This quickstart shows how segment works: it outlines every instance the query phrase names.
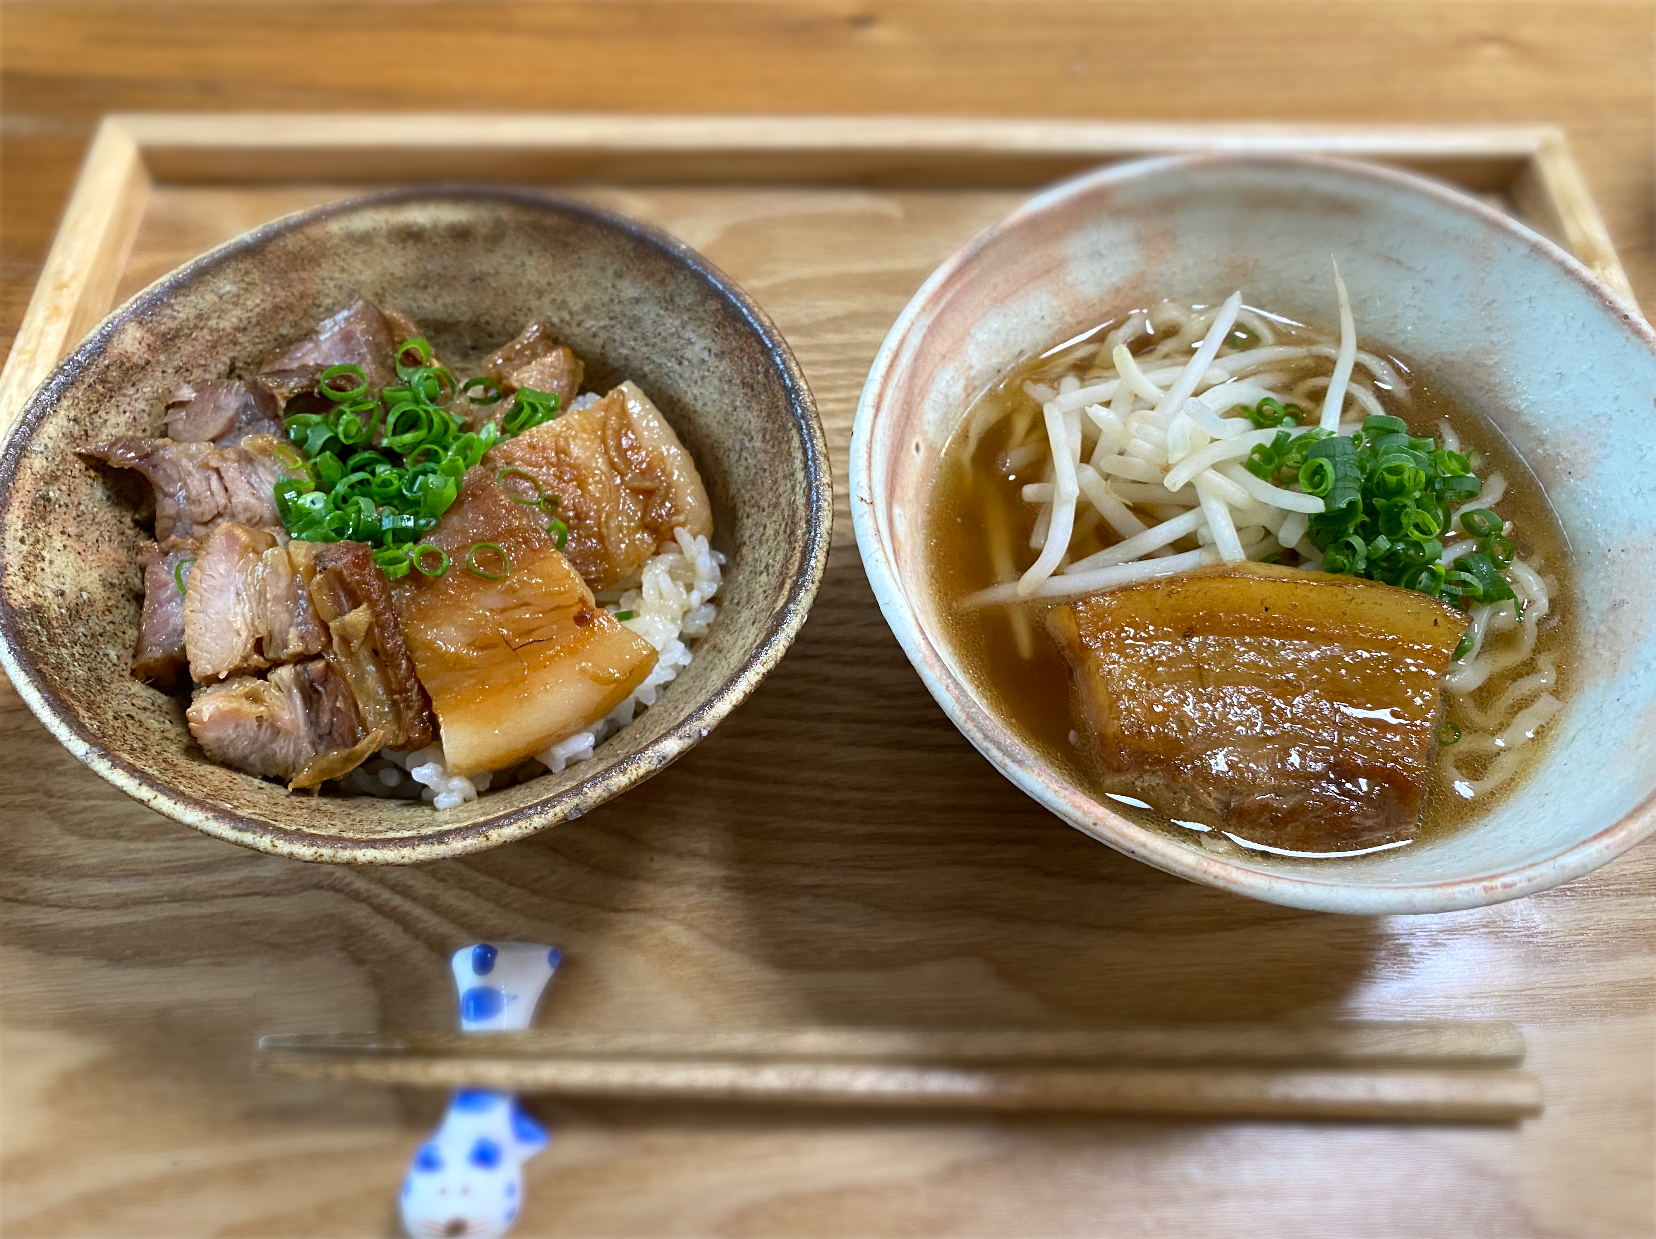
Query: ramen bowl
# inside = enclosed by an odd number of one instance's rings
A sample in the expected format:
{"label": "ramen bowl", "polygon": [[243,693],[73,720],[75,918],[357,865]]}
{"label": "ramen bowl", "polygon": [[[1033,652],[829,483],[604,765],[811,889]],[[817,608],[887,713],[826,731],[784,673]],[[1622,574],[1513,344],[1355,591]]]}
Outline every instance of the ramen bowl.
{"label": "ramen bowl", "polygon": [[[1060,818],[1106,844],[1175,875],[1257,898],[1311,909],[1364,914],[1438,912],[1493,903],[1543,890],[1591,871],[1656,831],[1656,506],[1650,502],[1649,462],[1656,460],[1656,338],[1636,312],[1566,252],[1500,213],[1453,190],[1399,171],[1317,157],[1198,155],[1115,166],[1054,187],[976,237],[929,278],[893,326],[871,369],[856,416],[851,455],[852,512],[864,565],[884,615],[925,684],[960,731],[1013,783]],[[1212,304],[1239,288],[1248,302],[1308,323],[1332,322],[1331,254],[1350,288],[1360,338],[1413,359],[1438,390],[1488,418],[1541,482],[1569,543],[1569,601],[1577,638],[1552,735],[1518,786],[1466,824],[1370,855],[1311,860],[1263,851],[1203,848],[1198,837],[1137,823],[1053,768],[989,705],[987,694],[950,646],[927,575],[925,507],[943,447],[974,399],[1023,360],[1129,309],[1163,299]]]}
{"label": "ramen bowl", "polygon": [[[781,657],[805,618],[825,563],[832,488],[813,399],[786,344],[748,297],[689,248],[649,226],[591,206],[527,190],[460,188],[385,193],[293,214],[225,244],[159,281],[113,313],[33,394],[0,452],[0,663],[34,713],[82,762],[154,810],[222,839],[300,860],[357,863],[412,863],[487,849],[580,815],[656,773],[703,738],[748,695]],[[541,318],[587,362],[587,386],[603,390],[630,377],[652,396],[698,464],[715,512],[714,546],[728,557],[717,619],[694,648],[694,660],[633,723],[601,745],[592,759],[447,809],[368,796],[300,795],[207,760],[186,729],[182,703],[129,675],[142,598],[133,510],[74,451],[117,434],[156,434],[166,396],[182,381],[246,372],[356,295],[411,313],[441,354],[476,357],[516,335],[530,318]]]}

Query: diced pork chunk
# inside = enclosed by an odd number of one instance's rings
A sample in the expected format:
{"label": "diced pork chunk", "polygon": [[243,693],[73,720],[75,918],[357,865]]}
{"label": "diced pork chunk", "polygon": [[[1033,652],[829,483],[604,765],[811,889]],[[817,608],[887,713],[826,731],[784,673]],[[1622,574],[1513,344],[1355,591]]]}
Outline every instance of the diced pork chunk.
{"label": "diced pork chunk", "polygon": [[276,396],[260,381],[214,380],[180,388],[167,410],[167,436],[175,442],[215,442],[222,446],[238,446],[247,435],[281,435],[280,412]]}
{"label": "diced pork chunk", "polygon": [[293,385],[284,372],[304,373],[342,364],[354,364],[361,368],[375,389],[392,384],[395,379],[394,349],[402,341],[393,338],[396,329],[378,308],[358,295],[348,306],[319,323],[312,335],[269,360],[261,368],[261,375],[279,376],[276,381],[286,389]]}
{"label": "diced pork chunk", "polygon": [[491,470],[511,466],[532,475],[547,494],[559,496],[558,516],[568,524],[569,533],[564,552],[591,588],[600,591],[635,577],[661,545],[674,542],[673,529],[683,527],[692,536],[712,535],[711,507],[696,466],[670,426],[641,390],[628,381],[588,408],[564,414],[494,447],[484,462]]}
{"label": "diced pork chunk", "polygon": [[251,677],[242,677],[198,689],[186,716],[190,730],[211,760],[258,776],[288,778],[314,755],[314,745],[301,695],[289,676],[262,680]]}
{"label": "diced pork chunk", "polygon": [[165,544],[145,543],[139,551],[139,562],[142,567],[145,594],[138,643],[133,662],[134,673],[169,691],[176,685],[178,675],[186,666],[183,614],[185,595],[179,588],[179,580],[188,574],[191,566],[184,563],[199,556],[198,545],[191,540],[171,539]]}
{"label": "diced pork chunk", "polygon": [[508,408],[510,393],[524,387],[559,395],[561,409],[567,410],[579,389],[583,376],[583,365],[571,349],[557,344],[545,324],[537,321],[530,323],[518,337],[486,357],[482,364],[482,373],[499,384],[508,397],[492,409]]}
{"label": "diced pork chunk", "polygon": [[312,562],[317,544],[291,541],[266,549],[261,556],[258,570],[256,601],[258,611],[260,655],[270,664],[291,662],[324,652],[329,643],[329,635],[316,610],[308,589],[315,570]]}
{"label": "diced pork chunk", "polygon": [[161,542],[173,537],[203,539],[221,519],[277,533],[283,529],[274,504],[274,483],[289,472],[277,456],[282,444],[272,435],[249,435],[236,447],[221,447],[209,442],[178,443],[171,440],[122,437],[81,451],[81,455],[99,460],[113,467],[137,470],[149,480],[154,493],[156,539]]}
{"label": "diced pork chunk", "polygon": [[1196,821],[1263,845],[1306,852],[1348,851],[1410,838],[1418,831],[1442,708],[1441,680],[1466,625],[1464,614],[1423,594],[1353,577],[1310,573],[1264,565],[1234,565],[1108,591],[1053,610],[1050,622],[1072,665],[1078,719],[1107,789],[1140,798],[1170,818]]}
{"label": "diced pork chunk", "polygon": [[365,733],[355,712],[355,701],[348,688],[324,659],[275,668],[266,681],[245,676],[199,688],[186,717],[191,731],[210,759],[259,776],[280,778],[297,787],[312,787],[327,779],[341,776],[382,745],[378,733]]}
{"label": "diced pork chunk", "polygon": [[[544,516],[511,498],[494,479],[497,466],[485,464],[466,473],[459,497],[426,540],[447,550],[453,563],[444,575],[430,579],[415,571],[391,584],[398,612],[419,672],[440,718],[445,756],[451,770],[463,776],[506,768],[602,719],[640,684],[656,663],[656,650],[595,603],[592,593],[546,532]],[[505,553],[505,563],[491,551],[478,551],[475,569],[502,579],[489,580],[466,568],[467,551],[480,542],[496,544]]]}
{"label": "diced pork chunk", "polygon": [[429,697],[422,686],[394,610],[384,574],[373,561],[371,548],[359,543],[343,542],[321,545],[314,553],[315,574],[310,583],[311,599],[331,638],[326,655],[335,672],[349,685],[365,730],[383,735],[381,745],[411,750],[430,744],[435,724]]}
{"label": "diced pork chunk", "polygon": [[269,533],[232,523],[215,526],[191,569],[183,609],[184,637],[192,678],[204,684],[321,653],[328,637],[315,612],[305,583],[290,557],[290,548],[308,548],[308,544],[279,545]]}

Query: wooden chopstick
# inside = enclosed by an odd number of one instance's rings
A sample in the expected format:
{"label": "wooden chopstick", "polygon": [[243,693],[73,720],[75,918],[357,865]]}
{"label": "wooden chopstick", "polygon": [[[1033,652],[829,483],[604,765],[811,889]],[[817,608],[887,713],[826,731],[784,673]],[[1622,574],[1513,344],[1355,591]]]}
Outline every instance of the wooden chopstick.
{"label": "wooden chopstick", "polygon": [[1515,1024],[1489,1021],[1381,1022],[1352,1021],[1323,1024],[1254,1024],[1150,1026],[1132,1025],[1077,1030],[873,1028],[758,1029],[636,1032],[544,1029],[480,1034],[430,1032],[406,1034],[336,1033],[267,1036],[260,1041],[261,1050],[362,1056],[455,1055],[471,1058],[604,1057],[774,1059],[898,1062],[1056,1062],[1366,1064],[1503,1066],[1521,1063],[1525,1044]]}
{"label": "wooden chopstick", "polygon": [[576,1097],[996,1110],[1510,1123],[1539,1112],[1543,1098],[1534,1076],[1504,1068],[1522,1059],[1522,1038],[1511,1024],[1427,1023],[987,1031],[822,1029],[671,1033],[595,1033],[543,1029],[520,1033],[328,1034],[273,1036],[261,1040],[261,1071],[296,1078],[439,1087],[482,1087]]}
{"label": "wooden chopstick", "polygon": [[1539,1082],[1525,1072],[1460,1067],[1435,1071],[1140,1066],[1056,1069],[995,1066],[896,1066],[879,1064],[580,1058],[423,1057],[355,1059],[318,1055],[290,1055],[263,1060],[263,1071],[296,1078],[421,1086],[476,1087],[573,1097],[1031,1111],[1420,1120],[1467,1122],[1513,1122],[1541,1111]]}

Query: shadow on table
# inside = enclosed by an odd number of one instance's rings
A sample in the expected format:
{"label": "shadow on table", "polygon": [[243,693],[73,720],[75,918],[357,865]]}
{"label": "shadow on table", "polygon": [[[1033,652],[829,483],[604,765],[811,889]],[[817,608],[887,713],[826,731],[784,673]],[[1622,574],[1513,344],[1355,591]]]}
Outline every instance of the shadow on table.
{"label": "shadow on table", "polygon": [[[686,971],[725,978],[692,1008],[661,1014],[697,1023],[1062,1024],[1110,1019],[1235,1020],[1332,1013],[1368,969],[1377,934],[1374,921],[1282,909],[1185,882],[1112,851],[1053,818],[999,775],[953,728],[912,671],[879,614],[852,546],[835,548],[819,600],[795,648],[749,702],[676,768],[583,821],[471,862],[502,876],[510,865],[574,862],[585,871],[580,900],[676,918],[675,933],[652,940],[656,967]],[[547,894],[557,897],[565,882],[548,872]],[[514,882],[540,886],[521,869]]]}

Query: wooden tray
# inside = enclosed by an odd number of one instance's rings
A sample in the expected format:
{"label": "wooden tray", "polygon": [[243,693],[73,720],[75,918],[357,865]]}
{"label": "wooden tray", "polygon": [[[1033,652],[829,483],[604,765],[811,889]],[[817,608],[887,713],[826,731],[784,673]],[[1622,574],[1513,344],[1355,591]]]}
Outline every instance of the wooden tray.
{"label": "wooden tray", "polygon": [[[925,187],[971,191],[1021,190],[1120,159],[1195,150],[1311,151],[1389,163],[1424,171],[1503,206],[1569,250],[1631,302],[1632,290],[1561,131],[1544,127],[1355,127],[1171,125],[929,119],[584,117],[228,116],[139,115],[109,116],[99,128],[0,383],[0,430],[60,356],[136,287],[127,260],[146,224],[153,233],[185,187],[319,185],[317,201],[339,196],[339,187],[454,179],[566,184],[744,186],[779,184],[897,191]],[[193,238],[229,239],[245,225],[243,215],[226,203],[217,234],[199,217]],[[257,188],[236,205],[259,201]],[[278,195],[285,210],[301,203]]]}
{"label": "wooden tray", "polygon": [[[864,581],[842,500],[826,579],[800,641],[751,700],[669,772],[587,817],[508,848],[416,869],[363,871],[301,865],[223,845],[148,812],[75,763],[0,686],[0,724],[11,751],[0,854],[8,901],[1,967],[7,1234],[391,1234],[394,1184],[442,1103],[429,1094],[254,1075],[258,1036],[307,1029],[438,1030],[454,1019],[447,952],[486,938],[557,942],[566,962],[539,1022],[571,1030],[825,1026],[1090,1028],[1104,1022],[1512,1019],[1547,1095],[1546,1115],[1513,1129],[822,1114],[588,1103],[542,1106],[559,1138],[535,1163],[518,1235],[901,1233],[1410,1234],[1640,1236],[1656,1233],[1656,1020],[1652,1016],[1649,892],[1656,888],[1656,849],[1645,845],[1576,884],[1516,903],[1433,918],[1336,918],[1253,903],[1167,877],[1065,828],[995,774],[944,719],[893,642]],[[1625,295],[1627,281],[1560,134],[1539,128],[1247,128],[927,120],[123,116],[103,124],[0,383],[3,423],[53,363],[118,301],[203,250],[277,215],[377,184],[462,178],[549,184],[658,223],[703,252],[760,301],[795,347],[821,408],[839,478],[860,383],[887,327],[934,265],[1042,183],[1115,158],[1195,148],[1328,151],[1417,167],[1500,203],[1571,248]]]}

